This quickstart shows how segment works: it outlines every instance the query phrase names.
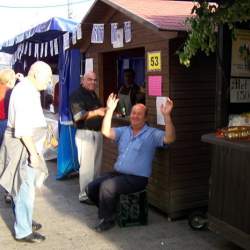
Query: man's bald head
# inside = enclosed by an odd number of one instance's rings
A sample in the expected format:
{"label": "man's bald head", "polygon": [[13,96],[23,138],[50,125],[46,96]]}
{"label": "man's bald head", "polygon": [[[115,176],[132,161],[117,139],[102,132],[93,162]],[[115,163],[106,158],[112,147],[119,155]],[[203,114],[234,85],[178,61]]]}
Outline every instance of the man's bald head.
{"label": "man's bald head", "polygon": [[87,71],[81,79],[81,85],[86,89],[90,91],[95,91],[96,87],[96,81],[97,83],[96,74],[94,72],[90,71],[88,73]]}
{"label": "man's bald head", "polygon": [[133,106],[131,111],[134,109],[139,110],[144,112],[144,117],[146,118],[148,114],[148,109],[144,104],[140,103],[139,103],[137,104],[136,104]]}
{"label": "man's bald head", "polygon": [[140,103],[133,106],[130,115],[130,123],[132,128],[135,129],[141,129],[145,124],[146,123],[148,110],[146,106],[145,105]]}
{"label": "man's bald head", "polygon": [[36,87],[39,91],[44,90],[47,88],[49,82],[51,82],[52,76],[52,71],[50,66],[46,63],[42,61],[38,61],[32,64],[28,73],[28,77],[32,79]]}

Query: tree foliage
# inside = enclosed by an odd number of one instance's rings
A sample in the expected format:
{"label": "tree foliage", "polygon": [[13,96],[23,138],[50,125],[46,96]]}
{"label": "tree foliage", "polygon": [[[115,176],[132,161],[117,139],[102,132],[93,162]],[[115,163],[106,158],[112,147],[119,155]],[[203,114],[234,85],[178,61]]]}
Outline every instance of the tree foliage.
{"label": "tree foliage", "polygon": [[177,52],[179,56],[180,63],[186,66],[190,66],[190,61],[193,56],[199,51],[203,51],[207,55],[215,51],[217,38],[216,37],[216,32],[219,26],[222,25],[227,24],[233,35],[236,23],[247,22],[250,18],[250,0],[236,0],[232,1],[219,1],[223,3],[209,3],[209,1],[199,1],[195,5],[192,10],[192,16],[186,20],[186,23],[190,29],[187,39],[182,49]]}

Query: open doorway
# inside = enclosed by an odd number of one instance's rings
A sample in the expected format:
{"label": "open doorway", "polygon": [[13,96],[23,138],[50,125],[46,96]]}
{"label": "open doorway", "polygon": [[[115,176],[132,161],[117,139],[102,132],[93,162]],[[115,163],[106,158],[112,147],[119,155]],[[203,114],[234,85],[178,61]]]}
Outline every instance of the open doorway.
{"label": "open doorway", "polygon": [[134,73],[134,80],[135,84],[141,88],[145,88],[145,48],[137,48],[135,49],[126,50],[111,52],[103,53],[103,85],[101,91],[105,103],[109,95],[109,94],[113,92],[117,94],[119,90],[124,83],[124,72],[130,68]]}

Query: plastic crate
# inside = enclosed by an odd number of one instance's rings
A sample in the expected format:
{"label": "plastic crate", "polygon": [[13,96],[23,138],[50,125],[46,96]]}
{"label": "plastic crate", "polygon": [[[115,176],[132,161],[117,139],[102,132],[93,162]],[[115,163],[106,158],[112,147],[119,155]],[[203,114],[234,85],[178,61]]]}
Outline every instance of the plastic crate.
{"label": "plastic crate", "polygon": [[119,199],[118,208],[117,218],[117,222],[120,227],[124,227],[138,225],[147,225],[148,221],[148,209],[147,196],[146,189],[142,191],[138,192],[125,195],[125,194],[120,195]]}

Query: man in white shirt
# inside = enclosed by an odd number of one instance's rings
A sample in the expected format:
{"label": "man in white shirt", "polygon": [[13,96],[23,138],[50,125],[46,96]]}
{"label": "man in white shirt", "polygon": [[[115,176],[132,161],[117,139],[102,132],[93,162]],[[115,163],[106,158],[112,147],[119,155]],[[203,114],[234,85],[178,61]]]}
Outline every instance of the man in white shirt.
{"label": "man in white shirt", "polygon": [[43,144],[46,133],[46,123],[41,105],[40,96],[40,91],[45,90],[51,80],[52,72],[49,65],[40,61],[36,61],[31,67],[28,73],[28,76],[21,80],[19,84],[14,88],[10,98],[9,109],[8,124],[0,154],[0,184],[12,195],[15,207],[15,240],[33,243],[45,240],[44,236],[34,231],[41,228],[40,224],[32,228],[32,218],[35,195],[35,189],[41,176],[46,177],[48,172],[42,156]]}

